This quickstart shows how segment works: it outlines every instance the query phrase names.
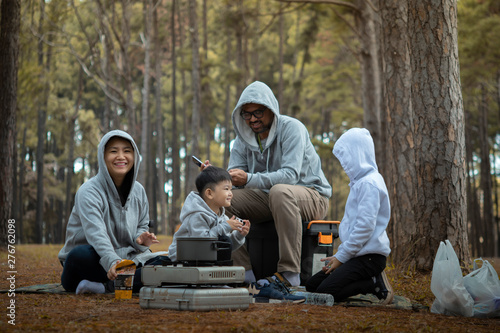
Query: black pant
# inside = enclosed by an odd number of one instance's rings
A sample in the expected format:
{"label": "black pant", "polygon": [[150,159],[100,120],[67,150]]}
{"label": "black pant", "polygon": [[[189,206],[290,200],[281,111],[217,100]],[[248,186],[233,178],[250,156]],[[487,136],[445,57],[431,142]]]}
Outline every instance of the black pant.
{"label": "black pant", "polygon": [[382,272],[386,266],[386,257],[378,254],[368,254],[363,256],[353,258],[346,262],[329,274],[320,271],[307,280],[305,286],[307,291],[311,292],[326,293],[333,295],[336,303],[354,295],[361,294],[374,293],[375,284],[372,277],[376,276]]}
{"label": "black pant", "polygon": [[[62,285],[66,291],[74,292],[81,281],[85,279],[90,281],[104,283],[107,292],[114,292],[114,282],[109,280],[107,277],[107,273],[99,263],[100,257],[92,246],[88,245],[80,245],[71,250],[65,261],[61,281]],[[167,256],[157,256],[147,261],[144,265],[166,265],[172,262]],[[141,272],[142,265],[139,265],[136,270],[133,285],[133,293],[139,292],[140,288],[142,287]]]}

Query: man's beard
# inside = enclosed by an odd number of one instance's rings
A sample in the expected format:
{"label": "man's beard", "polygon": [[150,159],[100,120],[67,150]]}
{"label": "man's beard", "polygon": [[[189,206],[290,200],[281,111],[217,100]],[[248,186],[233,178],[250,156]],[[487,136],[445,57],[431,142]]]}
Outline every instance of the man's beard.
{"label": "man's beard", "polygon": [[251,127],[252,131],[256,134],[264,133],[270,131],[272,123],[267,126],[265,126],[261,121],[262,126],[258,129],[257,130]]}

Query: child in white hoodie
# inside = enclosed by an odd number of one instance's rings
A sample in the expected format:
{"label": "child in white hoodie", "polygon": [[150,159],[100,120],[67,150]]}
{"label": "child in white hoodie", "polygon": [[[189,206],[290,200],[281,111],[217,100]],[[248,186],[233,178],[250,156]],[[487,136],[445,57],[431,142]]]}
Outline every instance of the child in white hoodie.
{"label": "child in white hoodie", "polygon": [[350,179],[350,192],[346,202],[345,212],[339,228],[339,235],[341,243],[335,255],[331,257],[323,258],[328,264],[306,282],[306,291],[325,293],[333,295],[336,303],[354,295],[370,293],[374,294],[380,299],[382,304],[390,304],[393,299],[393,292],[384,270],[386,266],[386,259],[390,252],[390,245],[386,230],[390,217],[390,205],[388,192],[384,180],[377,167],[373,140],[368,130],[364,129],[354,128],[349,130],[339,138],[334,146],[333,153],[339,160],[344,170]]}

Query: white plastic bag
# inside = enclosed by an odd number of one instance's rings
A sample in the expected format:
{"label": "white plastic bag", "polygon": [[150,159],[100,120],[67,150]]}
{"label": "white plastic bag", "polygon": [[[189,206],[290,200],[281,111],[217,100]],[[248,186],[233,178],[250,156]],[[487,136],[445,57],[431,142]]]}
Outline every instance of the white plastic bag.
{"label": "white plastic bag", "polygon": [[[486,260],[480,258],[474,260],[474,269],[471,273],[464,277],[464,283],[465,287],[472,297],[474,301],[474,317],[500,317],[500,281],[497,273],[491,264]],[[477,262],[482,261],[482,266],[478,269]]]}
{"label": "white plastic bag", "polygon": [[469,317],[473,316],[474,302],[471,296],[464,286],[462,273],[457,256],[449,240],[444,241],[446,242],[441,242],[434,261],[431,282],[431,289],[436,298],[431,307],[431,312],[448,315],[456,315]]}

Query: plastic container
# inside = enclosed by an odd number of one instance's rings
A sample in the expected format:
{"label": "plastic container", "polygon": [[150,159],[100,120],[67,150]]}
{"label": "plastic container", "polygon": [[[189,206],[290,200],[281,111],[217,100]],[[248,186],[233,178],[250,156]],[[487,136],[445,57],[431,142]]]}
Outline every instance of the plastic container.
{"label": "plastic container", "polygon": [[304,303],[305,304],[319,305],[328,306],[333,306],[334,304],[334,298],[332,295],[323,293],[314,293],[302,291],[295,291],[291,293],[294,295],[300,296],[304,296],[306,299]]}
{"label": "plastic container", "polygon": [[136,266],[133,261],[124,259],[117,264],[116,268],[117,276],[114,281],[115,291],[115,299],[132,299],[133,283]]}
{"label": "plastic container", "polygon": [[168,309],[184,311],[201,311],[224,310],[247,310],[254,297],[249,295],[248,289],[244,288],[179,288],[175,287],[167,288],[141,287],[139,296],[140,302],[140,307],[144,309],[152,308],[161,309]]}

